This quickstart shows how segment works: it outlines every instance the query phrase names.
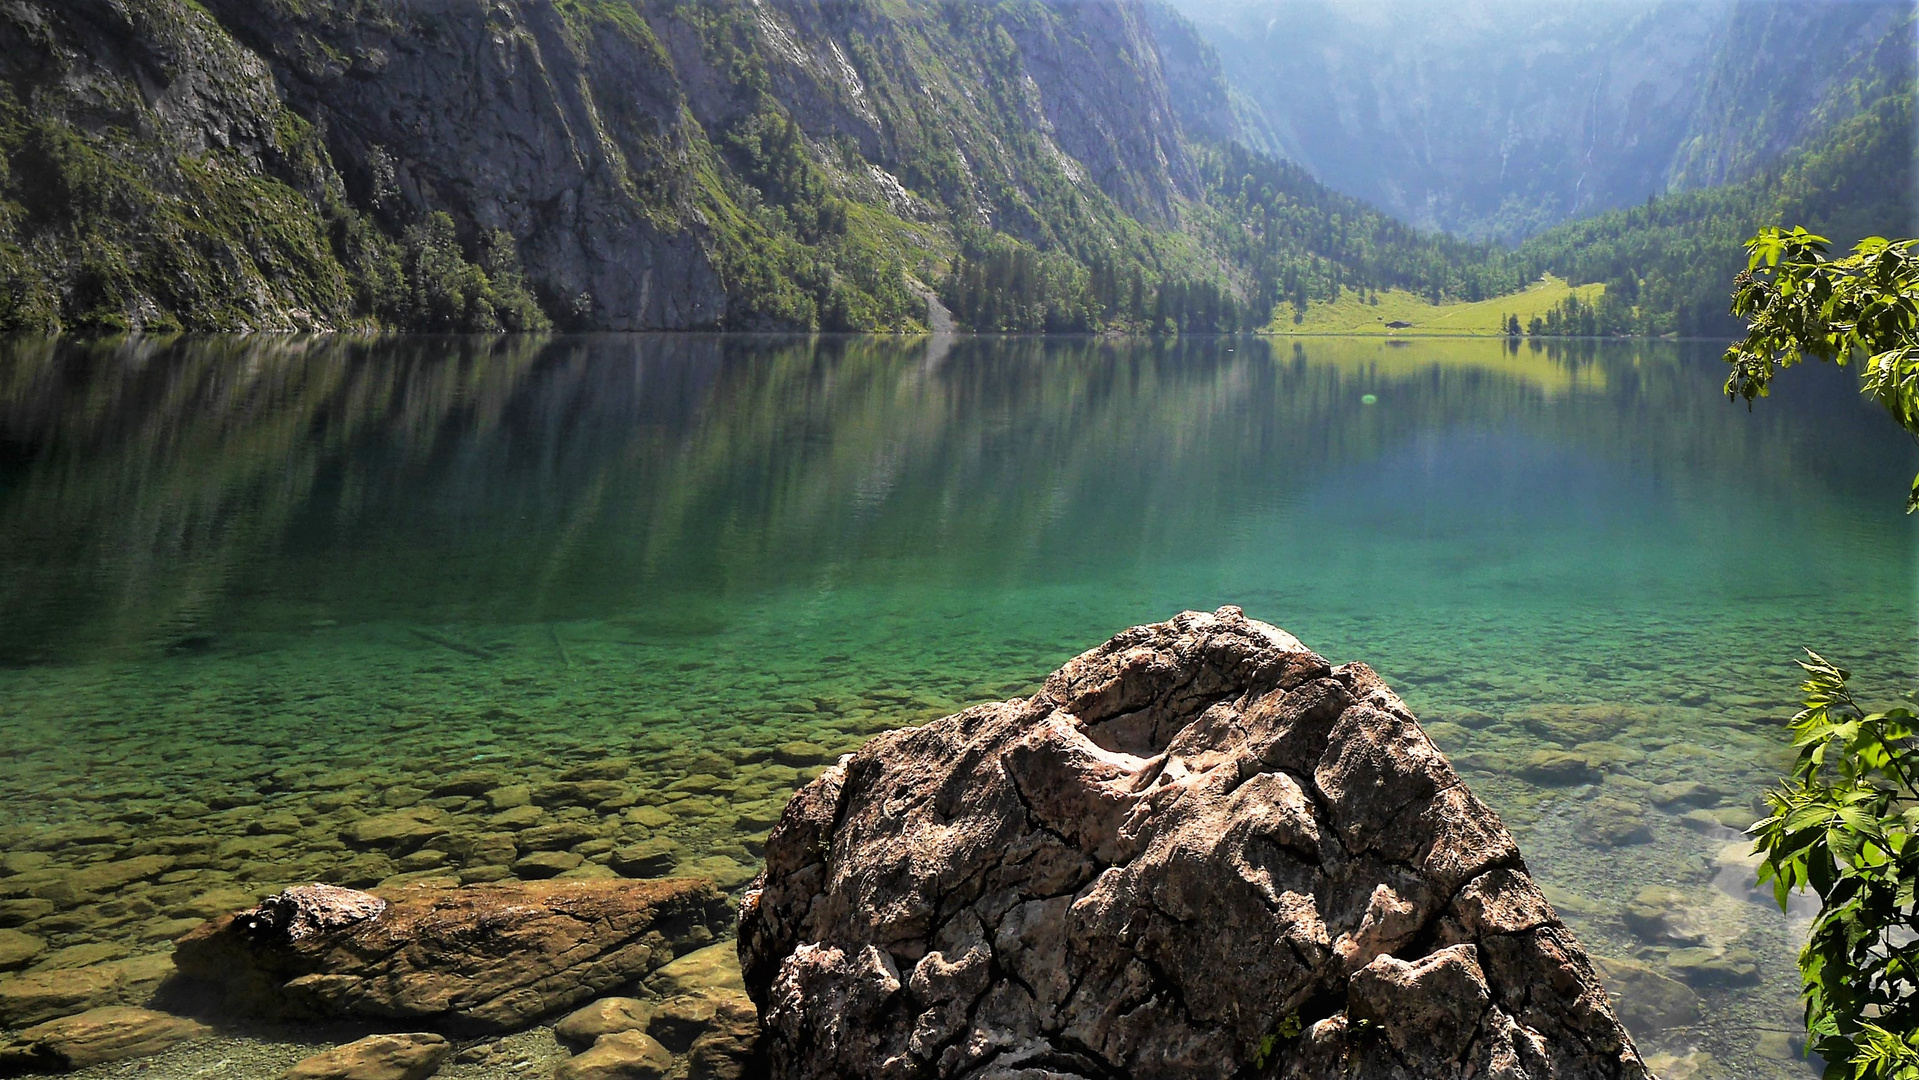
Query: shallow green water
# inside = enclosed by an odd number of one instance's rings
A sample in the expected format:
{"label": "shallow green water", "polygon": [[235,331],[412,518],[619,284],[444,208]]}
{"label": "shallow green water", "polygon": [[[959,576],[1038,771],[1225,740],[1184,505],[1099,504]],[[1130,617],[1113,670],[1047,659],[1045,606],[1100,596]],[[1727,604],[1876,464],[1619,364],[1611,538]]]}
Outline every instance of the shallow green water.
{"label": "shallow green water", "polygon": [[[1715,349],[1648,343],[1546,351],[1485,341],[1117,344],[1075,340],[634,338],[186,341],[0,348],[0,920],[47,942],[34,967],[152,952],[199,916],[303,878],[371,885],[403,875],[497,878],[535,849],[591,875],[628,843],[670,838],[668,860],[737,885],[793,784],[873,731],[1026,690],[1061,661],[1129,624],[1234,602],[1337,660],[1366,659],[1395,684],[1509,826],[1580,936],[1663,1009],[1631,1020],[1646,1048],[1682,1057],[1666,1075],[1803,1076],[1783,1055],[1794,1024],[1791,923],[1745,896],[1734,831],[1775,772],[1801,643],[1851,664],[1868,690],[1912,686],[1919,663],[1919,532],[1898,511],[1918,454],[1837,372],[1797,371],[1753,414],[1723,401]],[[1651,884],[1681,890],[1680,933],[1653,934],[1625,908]],[[420,840],[364,844],[354,822],[402,810],[421,819]]]}

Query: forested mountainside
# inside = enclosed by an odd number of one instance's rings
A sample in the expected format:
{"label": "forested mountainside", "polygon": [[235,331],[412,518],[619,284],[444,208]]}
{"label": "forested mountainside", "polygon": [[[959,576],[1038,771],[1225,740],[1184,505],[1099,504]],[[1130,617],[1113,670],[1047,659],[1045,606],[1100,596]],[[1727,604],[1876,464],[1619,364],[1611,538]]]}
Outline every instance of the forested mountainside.
{"label": "forested mountainside", "polygon": [[[1521,253],[1419,230],[1256,149],[1259,116],[1227,82],[1228,67],[1185,18],[1148,0],[0,0],[0,331],[391,329],[455,331],[558,328],[914,330],[943,321],[982,331],[1233,330],[1263,325],[1285,305],[1397,287],[1436,301],[1500,296],[1547,271],[1608,282],[1638,328],[1694,328],[1746,230],[1784,212],[1886,221],[1881,188],[1912,170],[1869,105],[1912,85],[1911,57],[1890,46],[1912,31],[1876,0],[1841,5],[1850,20],[1812,28],[1876,45],[1809,89],[1766,90],[1764,73],[1805,28],[1784,14],[1750,32],[1756,75],[1729,61],[1703,75],[1740,106],[1687,120],[1686,182],[1752,175],[1727,188],[1542,237]],[[1636,98],[1634,117],[1650,122],[1676,109],[1677,92]],[[1804,131],[1826,131],[1826,147],[1782,165],[1774,144],[1802,145]],[[1552,177],[1553,166],[1513,158],[1511,169]],[[1645,15],[1684,23],[1690,4]]]}
{"label": "forested mountainside", "polygon": [[1303,165],[1316,177],[1418,226],[1512,243],[1554,224],[1672,192],[1746,180],[1862,108],[1857,85],[1914,79],[1914,43],[1909,0],[1777,3],[1772,0],[1631,0],[1602,4],[1546,4],[1509,0],[1472,5],[1439,5],[1413,0],[1175,0],[1218,50],[1248,142]]}
{"label": "forested mountainside", "polygon": [[1682,193],[1556,227],[1525,242],[1514,255],[1526,274],[1552,273],[1575,282],[1602,282],[1607,286],[1600,303],[1569,312],[1559,321],[1570,333],[1705,336],[1736,335],[1739,326],[1728,313],[1729,281],[1746,263],[1742,242],[1763,225],[1801,225],[1830,238],[1837,253],[1867,235],[1919,236],[1919,188],[1916,184],[1914,90],[1908,87],[1876,97],[1863,111],[1846,118],[1809,144],[1790,151],[1759,174],[1741,182]]}
{"label": "forested mountainside", "polygon": [[1707,76],[1689,118],[1686,137],[1677,148],[1665,176],[1664,193],[1743,181],[1770,170],[1786,153],[1811,144],[1882,97],[1911,89],[1919,78],[1919,29],[1912,0],[1892,3],[1868,0],[1808,4],[1739,0],[1724,21]]}
{"label": "forested mountainside", "polygon": [[0,5],[0,329],[580,328],[909,329],[924,325],[936,290],[976,329],[1214,328],[1262,322],[1279,290],[1324,290],[1371,277],[1445,294],[1486,287],[1476,247],[1416,233],[1286,167],[1233,149],[1234,123],[1216,58],[1177,15],[1139,2],[880,0],[8,0]]}

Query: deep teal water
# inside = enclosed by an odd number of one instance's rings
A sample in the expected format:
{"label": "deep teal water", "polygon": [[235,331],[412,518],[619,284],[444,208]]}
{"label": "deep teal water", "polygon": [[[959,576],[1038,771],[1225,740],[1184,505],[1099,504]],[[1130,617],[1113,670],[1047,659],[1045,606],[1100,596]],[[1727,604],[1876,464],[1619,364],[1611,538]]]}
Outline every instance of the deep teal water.
{"label": "deep teal water", "polygon": [[[1735,833],[1778,768],[1800,644],[1847,662],[1870,697],[1919,683],[1919,532],[1899,511],[1919,452],[1835,370],[1796,370],[1753,412],[1724,401],[1716,348],[1664,342],[1511,349],[1505,342],[1209,339],[1160,344],[1028,339],[917,340],[628,337],[533,339],[212,339],[0,346],[0,869],[0,920],[48,942],[31,964],[157,951],[203,909],[310,877],[371,885],[398,875],[486,878],[510,871],[471,852],[473,837],[582,821],[581,873],[601,873],[613,847],[662,836],[679,843],[684,866],[739,880],[792,785],[870,732],[1029,689],[1059,662],[1130,624],[1233,602],[1337,660],[1365,659],[1395,684],[1508,825],[1582,940],[1632,978],[1697,1004],[1632,1021],[1669,1076],[1792,1076],[1794,923],[1745,895]],[[364,851],[346,838],[354,819],[401,809],[436,818],[447,833],[422,851]],[[1705,935],[1649,937],[1624,915],[1650,885],[1679,888]],[[611,756],[622,793],[585,806],[539,787]],[[1549,747],[1586,755],[1602,780],[1544,782],[1527,757]],[[76,872],[156,852],[171,863],[94,893]],[[540,796],[515,815],[479,791],[520,782]]]}

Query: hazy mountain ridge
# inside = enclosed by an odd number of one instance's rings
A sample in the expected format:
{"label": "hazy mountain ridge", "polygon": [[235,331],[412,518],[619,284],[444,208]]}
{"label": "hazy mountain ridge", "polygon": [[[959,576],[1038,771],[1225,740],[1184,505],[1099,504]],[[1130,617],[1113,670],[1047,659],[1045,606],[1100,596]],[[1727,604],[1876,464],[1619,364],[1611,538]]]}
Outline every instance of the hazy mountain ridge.
{"label": "hazy mountain ridge", "polygon": [[1688,138],[1678,147],[1667,175],[1667,190],[1674,192],[1746,180],[1852,117],[1868,110],[1879,98],[1909,90],[1919,78],[1919,37],[1915,37],[1915,6],[1910,3],[1787,4],[1740,0],[1727,26],[1688,128]]}
{"label": "hazy mountain ridge", "polygon": [[1241,130],[1249,142],[1299,162],[1330,184],[1424,227],[1511,242],[1560,221],[1646,200],[1652,195],[1743,179],[1870,103],[1853,86],[1913,81],[1911,6],[1903,2],[1773,3],[1766,0],[1644,0],[1598,5],[1544,5],[1513,0],[1462,8],[1399,0],[1331,4],[1317,0],[1175,0],[1219,51],[1241,107]]}

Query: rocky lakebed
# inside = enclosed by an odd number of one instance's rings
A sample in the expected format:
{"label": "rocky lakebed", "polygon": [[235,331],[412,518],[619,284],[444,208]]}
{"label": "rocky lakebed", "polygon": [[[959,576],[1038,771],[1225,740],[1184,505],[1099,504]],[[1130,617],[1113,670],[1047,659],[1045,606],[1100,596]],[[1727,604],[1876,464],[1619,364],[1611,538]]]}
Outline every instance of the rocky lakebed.
{"label": "rocky lakebed", "polygon": [[[1751,786],[1725,784],[1723,762],[1765,736],[1728,724],[1715,743],[1664,738],[1653,707],[1519,705],[1500,715],[1455,709],[1421,727],[1398,695],[1362,665],[1332,666],[1287,635],[1229,608],[1132,629],[1062,667],[1030,695],[956,711],[933,696],[842,702],[800,738],[726,754],[652,746],[652,765],[605,753],[416,770],[408,784],[371,765],[333,769],[261,760],[250,781],[197,800],[99,792],[97,819],[6,825],[0,868],[0,1072],[417,1080],[438,1076],[653,1077],[1339,1075],[1342,1061],[1370,1076],[1690,1077],[1723,1067],[1727,1022],[1701,1023],[1714,995],[1742,996],[1775,1015],[1745,1030],[1751,1060],[1792,1061],[1796,1034],[1759,992],[1761,963],[1792,925],[1751,888]],[[1479,792],[1495,803],[1557,818],[1593,856],[1632,851],[1658,831],[1696,838],[1679,871],[1650,859],[1616,904],[1533,880],[1525,821],[1510,833]],[[1578,859],[1548,851],[1556,875]]]}

